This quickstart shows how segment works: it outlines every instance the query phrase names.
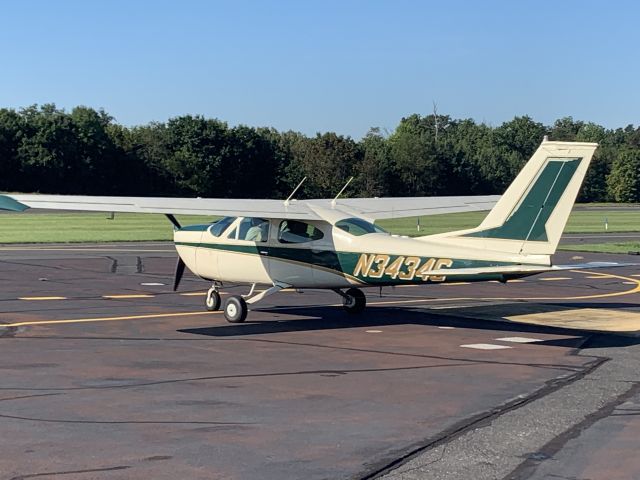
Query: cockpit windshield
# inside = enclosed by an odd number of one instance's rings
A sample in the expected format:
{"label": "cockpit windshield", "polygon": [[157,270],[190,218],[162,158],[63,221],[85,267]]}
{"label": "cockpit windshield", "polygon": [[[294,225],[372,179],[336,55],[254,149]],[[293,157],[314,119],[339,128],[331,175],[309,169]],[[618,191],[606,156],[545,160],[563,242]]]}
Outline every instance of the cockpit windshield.
{"label": "cockpit windshield", "polygon": [[359,218],[349,218],[338,221],[335,226],[348,233],[355,236],[359,236],[371,233],[388,233],[383,229],[375,224],[371,223]]}
{"label": "cockpit windshield", "polygon": [[216,237],[220,236],[229,226],[237,217],[225,217],[212,224],[209,230],[212,235]]}

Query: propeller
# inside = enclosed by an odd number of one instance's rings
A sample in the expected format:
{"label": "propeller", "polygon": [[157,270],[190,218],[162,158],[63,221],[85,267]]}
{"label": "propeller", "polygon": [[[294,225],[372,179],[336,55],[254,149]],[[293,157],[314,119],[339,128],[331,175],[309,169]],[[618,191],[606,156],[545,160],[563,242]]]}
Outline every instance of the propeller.
{"label": "propeller", "polygon": [[179,256],[178,255],[178,260],[176,266],[174,280],[173,291],[176,291],[179,285],[185,270],[185,264],[181,257]]}
{"label": "propeller", "polygon": [[[173,291],[176,291],[179,285],[184,273],[185,268],[185,264],[181,257],[178,254],[178,259],[175,270],[174,280]],[[174,231],[180,229],[181,227],[180,223],[177,220],[174,215],[170,214],[164,214],[168,219],[174,226]]]}

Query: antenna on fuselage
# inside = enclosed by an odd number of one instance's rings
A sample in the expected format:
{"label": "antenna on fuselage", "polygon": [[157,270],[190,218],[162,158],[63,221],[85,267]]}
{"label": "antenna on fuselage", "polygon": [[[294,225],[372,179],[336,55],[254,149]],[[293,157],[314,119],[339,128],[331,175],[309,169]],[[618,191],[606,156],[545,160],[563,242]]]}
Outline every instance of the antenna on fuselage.
{"label": "antenna on fuselage", "polygon": [[352,176],[346,183],[331,202],[332,209],[333,208],[337,205],[336,204],[337,200],[351,182],[352,181],[354,177]]}
{"label": "antenna on fuselage", "polygon": [[287,206],[289,205],[290,201],[294,195],[301,186],[305,181],[307,179],[306,175],[299,183],[292,192],[287,198],[284,202],[284,205]]}

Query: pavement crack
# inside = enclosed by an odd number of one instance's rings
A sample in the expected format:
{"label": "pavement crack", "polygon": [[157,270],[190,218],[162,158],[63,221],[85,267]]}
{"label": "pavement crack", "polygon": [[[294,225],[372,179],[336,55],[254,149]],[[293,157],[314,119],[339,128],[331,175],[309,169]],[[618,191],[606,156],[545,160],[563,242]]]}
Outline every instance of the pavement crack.
{"label": "pavement crack", "polygon": [[59,392],[57,393],[50,393],[31,395],[26,395],[10,397],[0,398],[0,402],[4,401],[17,400],[30,398],[39,397],[54,396],[59,395],[63,395],[63,393]]}
{"label": "pavement crack", "polygon": [[24,480],[32,478],[50,476],[67,475],[89,473],[107,472],[114,471],[123,470],[131,468],[130,466],[117,466],[113,467],[110,467],[91,469],[74,470],[51,472],[45,472],[30,474],[20,475],[12,477],[8,480]]}
{"label": "pavement crack", "polygon": [[70,391],[93,390],[103,390],[133,388],[188,382],[207,381],[250,378],[279,377],[284,376],[309,375],[340,375],[352,373],[371,373],[441,368],[458,367],[466,367],[470,365],[469,361],[464,363],[452,363],[433,365],[423,365],[404,367],[378,368],[358,369],[332,369],[308,370],[288,372],[274,372],[232,375],[209,376],[162,380],[147,382],[115,385],[99,386],[66,387],[54,388],[52,387],[46,388],[0,387],[0,390],[39,391]]}
{"label": "pavement crack", "polygon": [[358,478],[362,480],[373,480],[392,472],[413,459],[426,452],[449,443],[470,431],[484,427],[496,419],[561,389],[583,378],[596,370],[610,359],[600,358],[586,365],[582,370],[569,376],[549,380],[544,386],[525,397],[518,398],[492,409],[456,423],[436,436],[426,439],[424,443],[412,449],[400,457],[392,461],[383,461],[369,472]]}
{"label": "pavement crack", "polygon": [[207,421],[183,421],[153,420],[107,420],[103,421],[99,420],[85,420],[63,419],[52,419],[32,417],[7,415],[8,414],[0,414],[0,418],[15,420],[21,420],[38,422],[51,423],[78,424],[125,425],[151,424],[200,425],[219,425],[223,426],[246,425],[255,425],[255,423],[247,422],[229,422]]}
{"label": "pavement crack", "polygon": [[[617,407],[640,392],[640,384],[634,384],[632,387],[606,404],[598,410],[586,416],[583,420],[553,439],[537,451],[542,454],[543,460],[537,460],[533,458],[528,458],[509,474],[505,477],[505,480],[522,480],[530,477],[541,464],[547,459],[553,458],[570,440],[577,438],[586,430],[598,421],[609,416],[625,416],[625,414],[613,413]],[[632,413],[628,415],[637,415],[637,413]]]}

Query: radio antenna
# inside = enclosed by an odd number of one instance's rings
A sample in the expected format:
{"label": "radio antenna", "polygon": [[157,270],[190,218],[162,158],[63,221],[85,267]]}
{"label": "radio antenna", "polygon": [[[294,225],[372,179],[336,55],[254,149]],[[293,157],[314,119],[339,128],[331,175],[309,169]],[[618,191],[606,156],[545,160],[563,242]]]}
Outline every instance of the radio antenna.
{"label": "radio antenna", "polygon": [[352,181],[354,177],[352,176],[346,183],[343,187],[338,193],[332,201],[331,204],[332,208],[335,208],[337,200],[351,182]]}
{"label": "radio antenna", "polygon": [[289,207],[290,201],[295,194],[308,177],[305,176],[299,183],[292,192],[287,198],[284,202],[284,205]]}

